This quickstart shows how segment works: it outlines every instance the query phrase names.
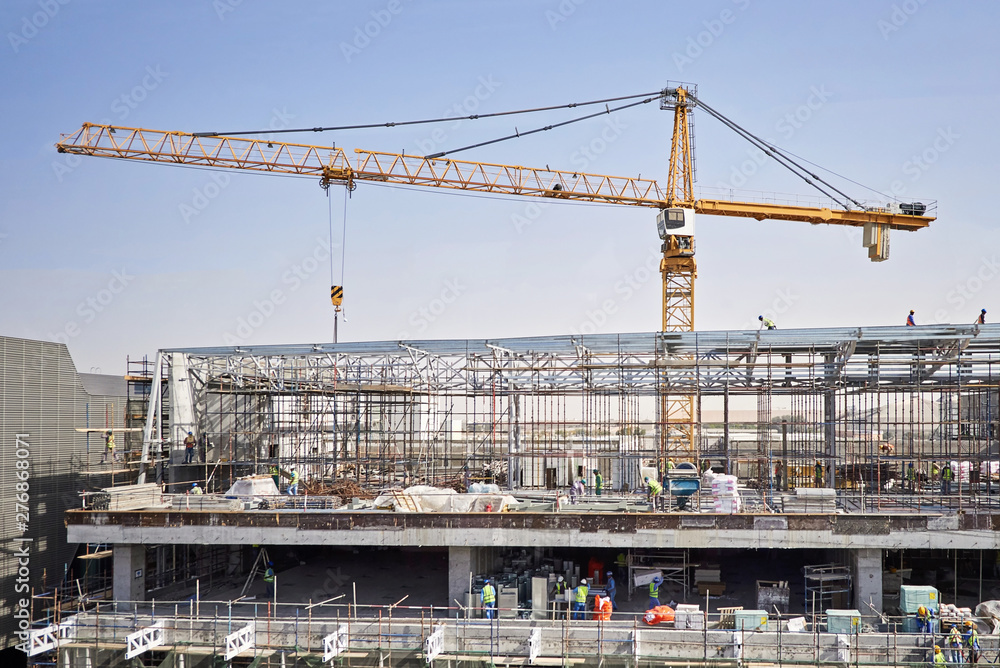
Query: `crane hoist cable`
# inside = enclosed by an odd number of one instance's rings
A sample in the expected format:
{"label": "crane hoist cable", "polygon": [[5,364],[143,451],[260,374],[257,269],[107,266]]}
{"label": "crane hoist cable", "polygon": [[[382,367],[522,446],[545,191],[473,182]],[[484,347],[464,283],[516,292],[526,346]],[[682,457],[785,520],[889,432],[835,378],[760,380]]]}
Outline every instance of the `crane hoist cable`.
{"label": "crane hoist cable", "polygon": [[481,114],[475,114],[464,117],[455,116],[440,118],[392,122],[322,127],[286,129],[225,132],[204,132],[192,133],[196,137],[208,137],[307,132],[318,132],[404,126],[448,122],[453,122],[457,120],[474,120],[512,115],[532,113],[600,104],[604,104],[643,97],[663,95],[663,91],[615,97],[596,100],[543,107]]}

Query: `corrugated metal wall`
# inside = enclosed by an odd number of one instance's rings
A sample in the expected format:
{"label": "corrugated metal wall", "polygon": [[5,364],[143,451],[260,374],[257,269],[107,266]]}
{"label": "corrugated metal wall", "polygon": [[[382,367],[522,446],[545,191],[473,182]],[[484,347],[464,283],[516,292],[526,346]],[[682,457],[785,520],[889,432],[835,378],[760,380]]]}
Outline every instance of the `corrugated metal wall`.
{"label": "corrugated metal wall", "polygon": [[[65,345],[0,336],[0,505],[0,536],[4,547],[0,554],[0,633],[5,645],[16,643],[17,620],[11,617],[18,599],[31,597],[16,590],[18,574],[17,538],[30,538],[29,583],[35,594],[59,586],[77,546],[67,544],[63,516],[65,510],[80,505],[79,492],[85,488],[109,484],[104,476],[86,478],[80,474],[87,468],[87,434],[76,432],[75,427],[90,426],[106,427],[105,415],[113,415],[113,426],[122,426],[125,397],[94,397],[87,394]],[[27,531],[22,531],[17,507],[21,481],[17,476],[19,458],[30,463],[27,493],[29,513]],[[99,463],[104,439],[96,433],[90,436],[90,462]],[[18,457],[18,440],[27,444],[27,457]]]}

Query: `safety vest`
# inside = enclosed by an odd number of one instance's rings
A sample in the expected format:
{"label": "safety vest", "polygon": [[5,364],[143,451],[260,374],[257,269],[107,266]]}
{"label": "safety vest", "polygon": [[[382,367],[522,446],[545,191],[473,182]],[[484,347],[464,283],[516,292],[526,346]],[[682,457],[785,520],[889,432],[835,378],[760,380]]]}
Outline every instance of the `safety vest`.
{"label": "safety vest", "polygon": [[189,449],[194,448],[196,441],[195,439],[191,434],[184,439],[184,443],[185,447]]}
{"label": "safety vest", "polygon": [[953,472],[950,466],[946,466],[942,471],[942,479],[950,482],[953,478]]}
{"label": "safety vest", "polygon": [[483,604],[491,604],[495,602],[496,598],[496,593],[494,588],[491,584],[486,584],[482,590]]}
{"label": "safety vest", "polygon": [[603,486],[603,477],[600,473],[596,473],[595,476],[595,487],[600,490]]}
{"label": "safety vest", "polygon": [[575,599],[576,603],[585,603],[589,589],[586,585],[581,584],[576,588]]}
{"label": "safety vest", "polygon": [[915,469],[911,466],[907,468],[907,479],[910,480],[915,480],[916,475],[915,474]]}
{"label": "safety vest", "polygon": [[299,474],[296,472],[292,472],[291,475],[290,484],[294,485],[298,483],[299,479]]}
{"label": "safety vest", "polygon": [[658,598],[658,590],[659,584],[655,582],[650,582],[649,587],[649,596],[652,598]]}
{"label": "safety vest", "polygon": [[274,576],[275,576],[273,568],[268,567],[265,572],[264,577],[264,581],[269,583],[274,581]]}
{"label": "safety vest", "polygon": [[960,632],[956,629],[954,627],[949,635],[948,642],[951,647],[961,647],[963,640]]}
{"label": "safety vest", "polygon": [[762,322],[764,327],[771,329],[775,328],[776,326],[774,322],[768,318],[764,318]]}
{"label": "safety vest", "polygon": [[936,650],[934,656],[934,664],[936,665],[940,664],[946,666],[947,662],[943,654],[940,650]]}
{"label": "safety vest", "polygon": [[978,631],[974,628],[972,628],[965,637],[965,643],[968,648],[979,649],[978,635]]}
{"label": "safety vest", "polygon": [[273,466],[271,467],[270,468],[270,475],[274,476],[279,474],[279,470],[277,466]]}
{"label": "safety vest", "polygon": [[115,443],[113,434],[108,434],[106,437],[106,449],[114,449]]}
{"label": "safety vest", "polygon": [[649,484],[649,489],[651,494],[656,495],[660,494],[663,489],[661,485],[655,480],[650,480],[648,484]]}
{"label": "safety vest", "polygon": [[555,591],[556,595],[561,595],[566,590],[567,584],[564,580],[563,582],[556,582],[555,587]]}
{"label": "safety vest", "polygon": [[675,465],[671,458],[666,463],[666,470],[670,470],[676,467],[675,466]]}

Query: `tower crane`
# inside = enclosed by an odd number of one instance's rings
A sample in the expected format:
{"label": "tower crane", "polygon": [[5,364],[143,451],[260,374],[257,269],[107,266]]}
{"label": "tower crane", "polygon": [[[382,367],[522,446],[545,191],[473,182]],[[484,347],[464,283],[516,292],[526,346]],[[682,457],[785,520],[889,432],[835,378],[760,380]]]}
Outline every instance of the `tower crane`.
{"label": "tower crane", "polygon": [[[357,182],[376,182],[520,196],[556,198],[574,201],[657,208],[657,229],[662,242],[662,332],[694,330],[694,282],[696,275],[694,224],[696,214],[793,221],[864,228],[863,243],[873,261],[887,260],[889,230],[920,230],[934,220],[920,203],[868,207],[848,198],[838,206],[802,206],[777,203],[698,198],[694,196],[693,140],[690,113],[699,106],[750,140],[780,162],[792,160],[775,148],[743,130],[701,101],[692,86],[680,85],[660,91],[660,107],[674,112],[672,142],[666,186],[649,179],[603,175],[445,158],[355,149],[353,157],[338,147],[280,142],[274,140],[134,128],[88,123],[60,140],[55,147],[61,153],[190,166],[317,177],[324,188],[337,184],[353,189]],[[665,427],[661,453],[694,453],[693,396],[671,396],[663,400],[659,422]],[[338,309],[342,295],[335,285],[330,296]]]}

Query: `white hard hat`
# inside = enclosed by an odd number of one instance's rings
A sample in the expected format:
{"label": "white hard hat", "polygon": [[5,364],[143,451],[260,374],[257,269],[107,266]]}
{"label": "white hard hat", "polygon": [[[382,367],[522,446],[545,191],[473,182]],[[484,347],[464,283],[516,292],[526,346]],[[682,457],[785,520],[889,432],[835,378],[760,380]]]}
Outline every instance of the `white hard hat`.
{"label": "white hard hat", "polygon": [[585,578],[581,580],[581,584],[585,585],[587,584],[587,580]]}
{"label": "white hard hat", "polygon": [[560,582],[561,582],[565,579],[561,575],[557,577],[557,581]]}

